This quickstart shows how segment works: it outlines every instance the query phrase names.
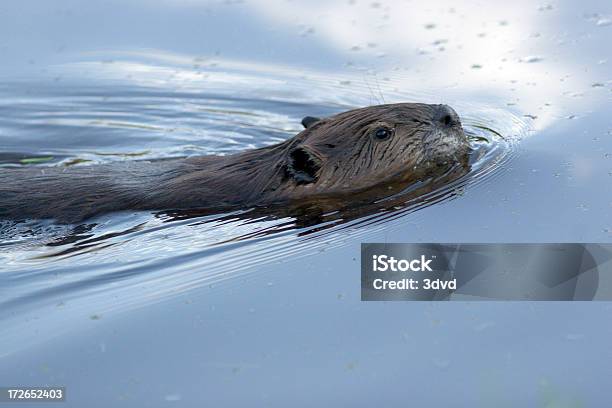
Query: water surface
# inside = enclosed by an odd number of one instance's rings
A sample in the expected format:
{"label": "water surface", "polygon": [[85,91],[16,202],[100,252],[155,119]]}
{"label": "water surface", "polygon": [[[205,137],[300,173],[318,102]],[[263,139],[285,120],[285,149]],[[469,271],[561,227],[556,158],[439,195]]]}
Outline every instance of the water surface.
{"label": "water surface", "polygon": [[0,10],[0,52],[7,63],[0,68],[0,166],[85,166],[97,163],[209,154],[227,154],[277,143],[298,133],[302,116],[323,116],[371,104],[413,101],[450,104],[457,110],[475,149],[469,175],[424,196],[350,219],[331,215],[307,226],[292,217],[257,216],[244,212],[178,218],[148,212],[109,214],[72,226],[37,221],[0,224],[0,333],[1,384],[67,385],[70,406],[133,406],[137,401],[152,406],[205,404],[219,406],[404,405],[408,399],[414,405],[453,406],[600,406],[607,397],[602,386],[610,375],[610,306],[605,303],[375,303],[360,303],[359,247],[361,242],[610,242],[612,238],[612,153],[611,92],[609,4],[582,2],[487,4],[444,2],[434,5],[411,2],[239,2],[171,1],[90,2],[87,8],[75,1],[64,0],[50,4],[32,1],[4,3]]}

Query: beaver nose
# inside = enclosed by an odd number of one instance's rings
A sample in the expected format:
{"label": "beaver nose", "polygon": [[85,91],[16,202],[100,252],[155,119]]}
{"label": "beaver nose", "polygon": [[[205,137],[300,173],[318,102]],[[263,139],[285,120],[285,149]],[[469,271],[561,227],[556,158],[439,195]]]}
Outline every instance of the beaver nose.
{"label": "beaver nose", "polygon": [[446,105],[439,105],[437,109],[434,114],[434,122],[444,127],[450,128],[456,126],[460,125],[460,121],[459,117],[455,111],[450,106]]}

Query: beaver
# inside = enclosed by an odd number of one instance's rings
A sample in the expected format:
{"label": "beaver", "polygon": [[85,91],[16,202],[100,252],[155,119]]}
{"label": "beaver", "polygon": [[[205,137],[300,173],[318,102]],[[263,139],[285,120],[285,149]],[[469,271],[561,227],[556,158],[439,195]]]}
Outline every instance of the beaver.
{"label": "beaver", "polygon": [[130,210],[156,210],[207,209],[220,212],[249,207],[285,206],[316,202],[333,202],[333,198],[369,197],[372,191],[387,191],[384,186],[391,185],[405,187],[456,167],[467,168],[470,148],[457,114],[450,106],[418,103],[399,103],[373,106],[351,110],[325,118],[305,117],[302,122],[305,129],[292,138],[278,144],[224,156],[215,155],[145,161],[134,160],[118,163],[75,166],[0,168],[0,218],[16,220],[23,219],[52,219],[60,223],[75,223],[103,213]]}

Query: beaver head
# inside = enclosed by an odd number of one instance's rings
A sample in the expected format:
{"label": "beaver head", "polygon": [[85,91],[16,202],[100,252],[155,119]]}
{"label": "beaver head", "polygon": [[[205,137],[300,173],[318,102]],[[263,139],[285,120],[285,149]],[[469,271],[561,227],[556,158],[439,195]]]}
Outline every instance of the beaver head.
{"label": "beaver head", "polygon": [[305,118],[303,122],[306,129],[294,138],[286,151],[286,175],[292,185],[292,196],[299,195],[299,189],[305,194],[320,193],[336,193],[356,191],[393,181],[416,181],[458,165],[467,166],[469,146],[457,114],[450,106],[410,103],[373,106],[349,111],[325,119]]}

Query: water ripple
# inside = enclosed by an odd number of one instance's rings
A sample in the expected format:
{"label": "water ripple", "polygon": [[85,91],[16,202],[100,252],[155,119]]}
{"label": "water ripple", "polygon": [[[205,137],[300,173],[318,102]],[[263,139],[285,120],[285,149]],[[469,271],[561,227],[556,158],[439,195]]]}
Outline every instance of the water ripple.
{"label": "water ripple", "polygon": [[[223,214],[122,213],[102,216],[80,226],[61,226],[42,222],[0,223],[0,286],[9,294],[0,301],[2,313],[85,298],[100,311],[119,310],[155,301],[204,285],[215,285],[262,270],[263,265],[290,257],[304,257],[338,246],[392,224],[396,227],[411,222],[410,213],[460,197],[494,182],[511,164],[518,151],[518,142],[529,134],[530,121],[518,112],[458,100],[448,102],[459,112],[473,148],[471,172],[442,186],[424,183],[418,196],[400,194],[375,203],[370,212],[339,211],[321,215],[314,220],[286,215],[263,214],[249,210]],[[32,157],[37,165],[70,166],[113,161],[209,154],[227,154],[277,143],[300,131],[300,118],[307,115],[325,116],[357,106],[384,102],[435,101],[433,92],[409,93],[402,91],[401,79],[391,76],[382,82],[361,72],[350,76],[303,73],[297,75],[285,68],[260,68],[231,63],[186,69],[187,62],[171,67],[149,62],[116,62],[111,64],[87,63],[58,67],[63,79],[80,70],[95,78],[96,87],[76,76],[53,83],[3,85],[0,103],[0,142],[3,152],[0,165],[23,165],[24,158]],[[31,89],[26,95],[18,93],[23,88]]]}

